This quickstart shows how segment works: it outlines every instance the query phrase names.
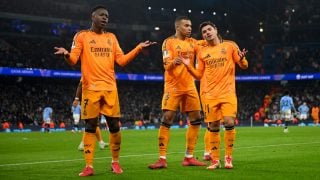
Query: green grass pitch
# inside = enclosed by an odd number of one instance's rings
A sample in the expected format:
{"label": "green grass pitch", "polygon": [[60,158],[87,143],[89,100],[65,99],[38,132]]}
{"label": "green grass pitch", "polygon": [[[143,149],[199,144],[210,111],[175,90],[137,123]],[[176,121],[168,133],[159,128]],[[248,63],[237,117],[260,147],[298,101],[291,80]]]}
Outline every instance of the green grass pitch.
{"label": "green grass pitch", "polygon": [[[289,133],[284,135],[282,127],[237,127],[236,141],[233,156],[234,169],[228,169],[206,170],[206,167],[183,167],[181,163],[184,156],[185,142],[185,135],[186,129],[172,129],[167,158],[168,168],[159,170],[151,170],[147,168],[148,164],[155,162],[158,158],[157,139],[158,130],[122,130],[122,142],[120,163],[124,171],[121,175],[111,174],[110,167],[111,158],[109,149],[105,150],[96,149],[94,165],[95,175],[91,177],[78,178],[78,173],[84,168],[84,161],[82,152],[76,149],[81,139],[82,133],[73,134],[69,131],[65,132],[44,133],[40,132],[22,133],[0,133],[0,180],[31,179],[91,179],[145,179],[149,180],[158,179],[182,179],[186,180],[191,179],[277,179],[281,180],[288,179],[320,179],[320,127],[289,127]],[[203,127],[199,134],[198,142],[196,148],[195,157],[202,159],[204,146],[203,139],[205,130]],[[108,133],[102,130],[104,140],[108,142]],[[223,145],[221,155],[224,155]]]}

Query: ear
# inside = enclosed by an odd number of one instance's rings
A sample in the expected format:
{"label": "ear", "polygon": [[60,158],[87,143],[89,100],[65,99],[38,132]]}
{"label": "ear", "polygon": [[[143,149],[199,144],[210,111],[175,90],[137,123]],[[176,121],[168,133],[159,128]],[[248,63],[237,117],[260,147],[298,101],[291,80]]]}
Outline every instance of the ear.
{"label": "ear", "polygon": [[179,23],[177,22],[175,22],[175,29],[177,30],[179,27]]}
{"label": "ear", "polygon": [[91,19],[93,22],[95,14],[95,13],[94,11],[91,15]]}

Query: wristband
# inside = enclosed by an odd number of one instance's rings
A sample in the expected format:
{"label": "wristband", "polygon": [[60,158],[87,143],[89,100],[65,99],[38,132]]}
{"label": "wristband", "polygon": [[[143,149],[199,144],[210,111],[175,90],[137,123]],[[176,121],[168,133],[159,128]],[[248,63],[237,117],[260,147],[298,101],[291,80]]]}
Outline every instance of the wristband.
{"label": "wristband", "polygon": [[77,97],[75,97],[74,100],[78,100],[79,102],[79,98]]}

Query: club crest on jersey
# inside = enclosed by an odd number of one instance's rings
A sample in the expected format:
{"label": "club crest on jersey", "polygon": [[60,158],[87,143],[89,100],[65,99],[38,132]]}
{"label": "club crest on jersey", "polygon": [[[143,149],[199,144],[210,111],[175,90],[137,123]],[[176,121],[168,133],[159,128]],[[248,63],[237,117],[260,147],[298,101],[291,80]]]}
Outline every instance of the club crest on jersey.
{"label": "club crest on jersey", "polygon": [[110,39],[108,39],[107,42],[107,44],[111,46],[112,44]]}
{"label": "club crest on jersey", "polygon": [[227,52],[228,51],[224,48],[221,49],[221,54],[226,54]]}
{"label": "club crest on jersey", "polygon": [[163,53],[163,58],[168,58],[169,56],[169,52],[166,50],[164,50]]}

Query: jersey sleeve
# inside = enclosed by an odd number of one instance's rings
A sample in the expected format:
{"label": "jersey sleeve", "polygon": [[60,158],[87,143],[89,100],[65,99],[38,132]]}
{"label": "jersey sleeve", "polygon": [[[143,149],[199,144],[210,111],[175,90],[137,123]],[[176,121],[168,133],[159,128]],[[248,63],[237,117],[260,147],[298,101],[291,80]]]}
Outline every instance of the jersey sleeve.
{"label": "jersey sleeve", "polygon": [[83,49],[83,37],[84,33],[79,32],[74,36],[73,40],[70,53],[69,55],[69,59],[68,57],[67,60],[71,65],[75,65],[79,59],[80,56]]}
{"label": "jersey sleeve", "polygon": [[163,42],[162,47],[162,51],[163,61],[164,69],[167,70],[167,71],[172,69],[175,65],[174,66],[173,52],[170,39],[167,39]]}
{"label": "jersey sleeve", "polygon": [[198,53],[197,58],[198,56],[197,61],[197,63],[196,67],[197,65],[196,69],[194,68],[192,64],[190,64],[186,66],[189,73],[195,78],[199,80],[202,78],[204,72],[205,66],[204,62],[198,57],[200,57],[200,53]]}
{"label": "jersey sleeve", "polygon": [[248,67],[248,62],[246,58],[244,56],[241,60],[241,58],[239,54],[240,50],[238,46],[235,42],[232,42],[232,46],[233,52],[232,56],[235,63],[236,62],[238,64],[241,69],[247,69]]}

